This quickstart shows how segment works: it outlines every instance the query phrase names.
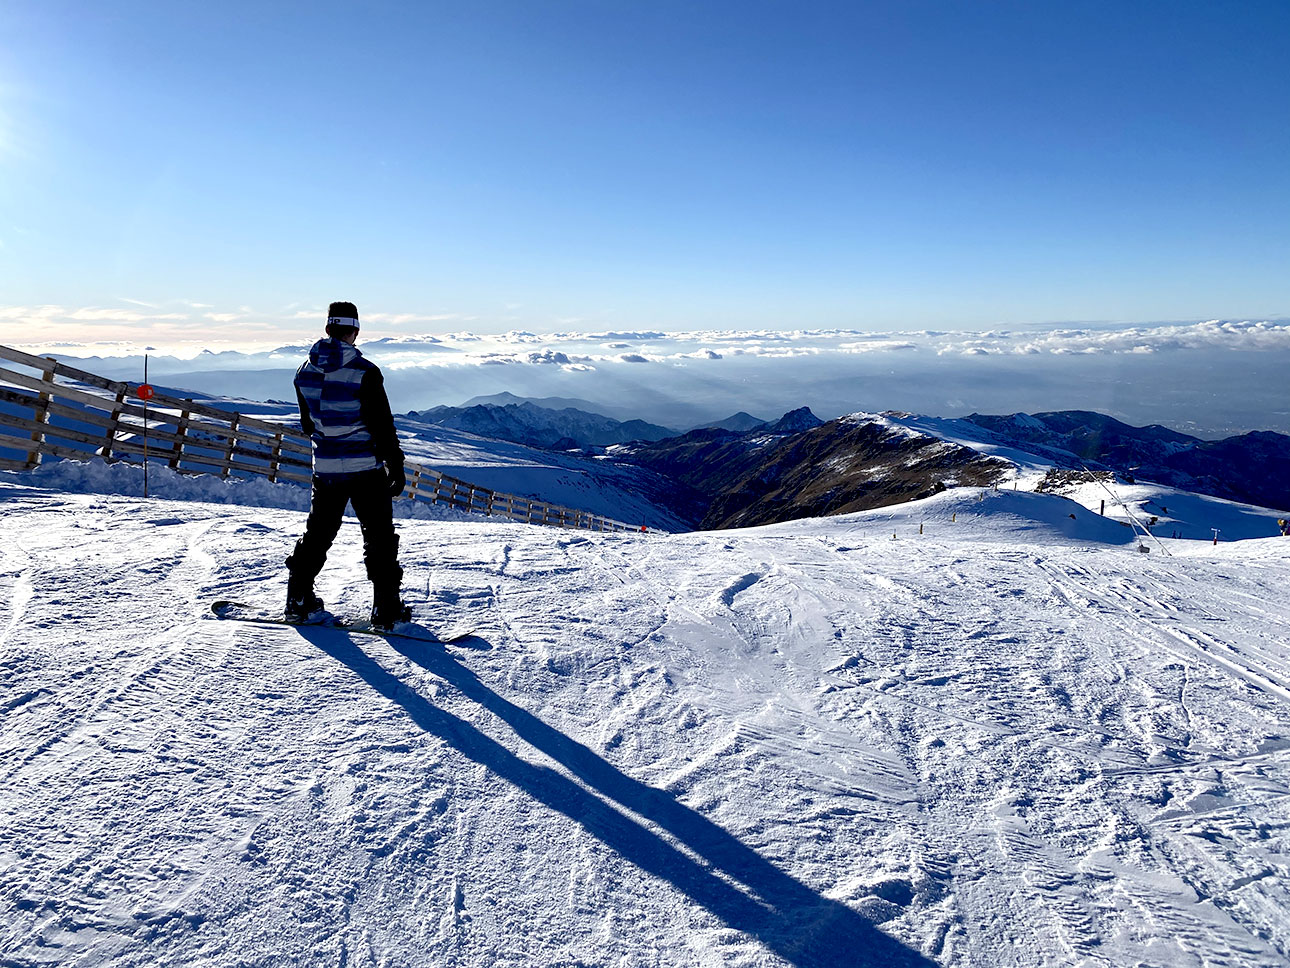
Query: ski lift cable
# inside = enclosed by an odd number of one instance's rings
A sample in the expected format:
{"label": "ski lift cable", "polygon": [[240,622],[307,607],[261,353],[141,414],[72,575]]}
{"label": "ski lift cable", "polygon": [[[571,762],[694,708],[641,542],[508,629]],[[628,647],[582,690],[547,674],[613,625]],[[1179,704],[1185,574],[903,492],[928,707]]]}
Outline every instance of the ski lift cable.
{"label": "ski lift cable", "polygon": [[1121,507],[1129,518],[1132,524],[1141,531],[1143,535],[1148,536],[1154,540],[1164,555],[1173,557],[1157,536],[1152,533],[1147,526],[1140,522],[1129,507],[1107,484],[1104,480],[1099,477],[1085,465],[1081,461],[1080,465],[1090,477],[1094,480],[1111,496],[1113,504]]}

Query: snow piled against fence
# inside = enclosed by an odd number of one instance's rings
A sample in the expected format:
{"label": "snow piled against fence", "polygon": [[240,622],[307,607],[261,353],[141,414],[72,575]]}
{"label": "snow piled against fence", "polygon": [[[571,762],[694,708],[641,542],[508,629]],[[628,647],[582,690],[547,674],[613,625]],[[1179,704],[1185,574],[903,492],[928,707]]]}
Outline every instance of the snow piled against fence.
{"label": "snow piled against fence", "polygon": [[[148,469],[147,486],[150,497],[164,501],[198,501],[208,503],[308,511],[310,504],[310,491],[307,486],[290,482],[270,482],[266,477],[224,478],[211,474],[182,474],[159,462],[151,462]],[[20,490],[35,488],[77,493],[144,497],[145,475],[142,465],[122,461],[108,462],[99,457],[87,461],[61,460],[43,462],[31,471],[0,472],[0,484]],[[395,501],[395,517],[407,519],[438,520],[461,518],[464,513],[423,501]]]}

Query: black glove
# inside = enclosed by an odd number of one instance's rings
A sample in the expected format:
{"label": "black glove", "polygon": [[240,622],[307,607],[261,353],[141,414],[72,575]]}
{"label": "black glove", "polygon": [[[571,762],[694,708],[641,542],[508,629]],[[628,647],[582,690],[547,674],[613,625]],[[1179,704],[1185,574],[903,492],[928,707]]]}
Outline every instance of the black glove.
{"label": "black glove", "polygon": [[386,464],[386,472],[389,494],[394,498],[399,497],[405,489],[407,482],[403,464]]}

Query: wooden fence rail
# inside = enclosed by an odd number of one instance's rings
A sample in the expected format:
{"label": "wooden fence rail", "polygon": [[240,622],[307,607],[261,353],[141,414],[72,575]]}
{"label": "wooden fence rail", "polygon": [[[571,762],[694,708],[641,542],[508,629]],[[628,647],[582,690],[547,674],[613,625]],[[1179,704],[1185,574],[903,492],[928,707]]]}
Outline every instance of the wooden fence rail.
{"label": "wooden fence rail", "polygon": [[[181,473],[213,473],[225,478],[234,472],[305,484],[311,482],[312,452],[309,438],[288,426],[157,392],[144,407],[133,395],[139,384],[114,381],[47,358],[0,345],[0,359],[36,372],[32,374],[0,365],[0,450],[14,450],[26,457],[0,457],[0,470],[31,470],[39,465],[43,456],[80,460],[98,456],[110,461],[140,458],[160,460]],[[637,527],[607,517],[478,486],[411,461],[407,466],[409,482],[400,498],[442,504],[464,511],[530,523],[602,531],[637,531]],[[30,417],[13,410],[30,410]]]}

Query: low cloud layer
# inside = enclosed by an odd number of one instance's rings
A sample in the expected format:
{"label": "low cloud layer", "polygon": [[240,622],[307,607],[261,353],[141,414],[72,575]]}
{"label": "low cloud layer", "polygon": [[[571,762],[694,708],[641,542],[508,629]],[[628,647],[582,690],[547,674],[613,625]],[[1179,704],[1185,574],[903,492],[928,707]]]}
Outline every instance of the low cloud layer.
{"label": "low cloud layer", "polygon": [[[584,399],[604,412],[682,427],[744,410],[766,419],[805,404],[825,418],[856,410],[898,409],[943,415],[1065,409],[1100,410],[1134,423],[1156,422],[1196,433],[1215,435],[1258,429],[1290,430],[1290,407],[1283,390],[1290,367],[1290,320],[1221,321],[986,331],[866,332],[862,330],[601,331],[479,333],[438,331],[446,319],[420,333],[391,335],[382,317],[369,316],[360,347],[384,368],[396,410],[423,409],[505,390],[522,396]],[[151,335],[193,322],[179,313],[135,305],[123,308],[0,307],[0,343],[94,361],[89,368],[121,378],[135,378],[144,348],[152,347],[154,371],[180,387],[260,398],[290,398],[290,374],[317,333],[303,332],[297,340],[254,343],[255,326],[245,329],[246,340],[164,341]],[[53,337],[75,325],[122,327],[135,338],[71,342]],[[204,330],[244,332],[236,314],[190,305],[188,312],[205,319]],[[398,316],[399,324],[422,322]]]}

